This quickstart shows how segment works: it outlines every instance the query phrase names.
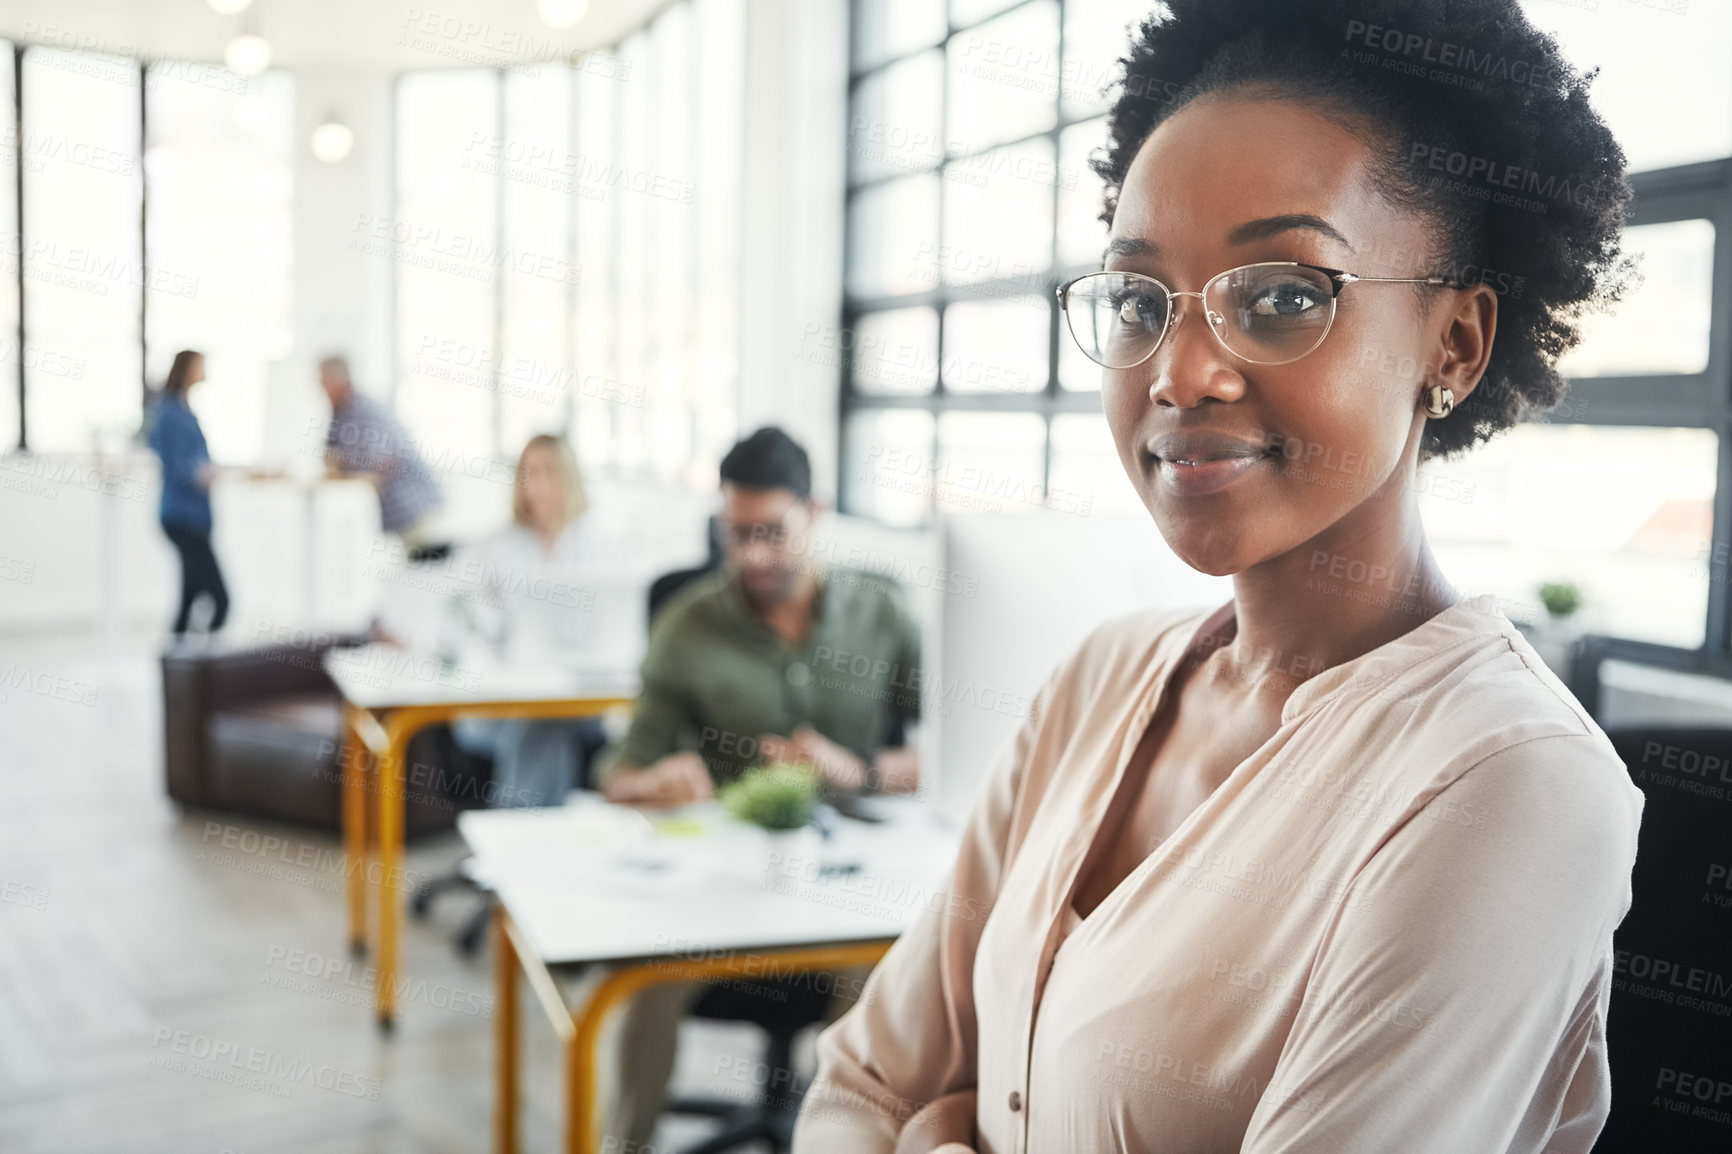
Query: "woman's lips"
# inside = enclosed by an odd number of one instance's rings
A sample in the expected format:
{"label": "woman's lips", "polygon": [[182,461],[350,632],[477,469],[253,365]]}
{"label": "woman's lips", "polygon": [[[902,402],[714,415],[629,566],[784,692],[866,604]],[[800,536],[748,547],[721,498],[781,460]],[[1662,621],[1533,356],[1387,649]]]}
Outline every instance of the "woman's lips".
{"label": "woman's lips", "polygon": [[1195,496],[1216,492],[1268,464],[1273,455],[1266,453],[1261,455],[1232,457],[1188,464],[1155,458],[1155,470],[1161,484],[1180,496]]}

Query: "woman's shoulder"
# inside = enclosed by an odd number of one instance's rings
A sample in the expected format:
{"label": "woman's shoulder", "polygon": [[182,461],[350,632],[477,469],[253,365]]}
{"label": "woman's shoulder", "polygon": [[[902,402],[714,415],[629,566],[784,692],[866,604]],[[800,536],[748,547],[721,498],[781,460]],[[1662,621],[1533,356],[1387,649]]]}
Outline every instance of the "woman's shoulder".
{"label": "woman's shoulder", "polygon": [[1218,607],[1208,605],[1192,605],[1180,607],[1147,608],[1114,616],[1095,626],[1059,667],[1066,680],[1077,682],[1088,692],[1128,677],[1135,679],[1147,672],[1150,661],[1169,659],[1188,635],[1189,631]]}
{"label": "woman's shoulder", "polygon": [[1051,670],[1037,698],[1040,725],[1069,729],[1101,710],[1113,711],[1124,705],[1127,696],[1150,672],[1153,664],[1174,659],[1195,627],[1215,609],[1209,605],[1144,609],[1118,615],[1100,622]]}
{"label": "woman's shoulder", "polygon": [[149,419],[158,424],[165,422],[174,423],[196,423],[197,419],[190,406],[183,399],[167,394],[162,394],[152,399],[145,410]]}
{"label": "woman's shoulder", "polygon": [[1545,736],[1576,736],[1615,759],[1609,740],[1560,677],[1545,663],[1520,631],[1499,614],[1477,621],[1474,614],[1462,614],[1478,632],[1472,643],[1448,647],[1398,676],[1382,692],[1396,698],[1408,697],[1418,709],[1452,726],[1485,750]]}
{"label": "woman's shoulder", "polygon": [[1399,697],[1404,698],[1389,719],[1413,746],[1428,751],[1422,760],[1449,783],[1470,774],[1483,785],[1495,777],[1506,788],[1523,789],[1523,782],[1541,781],[1592,797],[1610,809],[1639,814],[1643,798],[1608,735],[1515,627],[1497,628],[1493,621],[1480,645],[1463,646],[1446,657],[1437,670],[1421,673]]}

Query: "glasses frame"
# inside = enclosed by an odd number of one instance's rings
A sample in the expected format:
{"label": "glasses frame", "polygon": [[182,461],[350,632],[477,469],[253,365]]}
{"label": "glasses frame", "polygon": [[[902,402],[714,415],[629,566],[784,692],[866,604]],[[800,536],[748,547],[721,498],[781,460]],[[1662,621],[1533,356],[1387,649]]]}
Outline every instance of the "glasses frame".
{"label": "glasses frame", "polygon": [[740,528],[718,515],[717,520],[717,536],[725,552],[757,544],[764,544],[773,549],[781,549],[791,536],[811,526],[812,518],[803,501],[791,506],[777,522],[753,522],[745,526],[745,537],[741,536]]}
{"label": "glasses frame", "polygon": [[[1208,308],[1204,291],[1173,291],[1157,278],[1139,273],[1120,270],[1100,270],[1079,276],[1057,286],[1055,291],[1061,310],[1065,315],[1065,328],[1078,347],[1091,362],[1111,370],[1124,371],[1145,363],[1160,347],[1175,324],[1178,313],[1177,298],[1193,297],[1199,300],[1211,333],[1226,352],[1247,363],[1268,366],[1289,365],[1317,350],[1333,328],[1339,296],[1344,288],[1354,283],[1417,284],[1461,289],[1472,287],[1452,278],[1437,275],[1414,278],[1368,277],[1343,270],[1292,261],[1254,262],[1229,269],[1210,278],[1208,283],[1248,269],[1267,268],[1304,268],[1324,274],[1332,284],[1329,314],[1316,342],[1303,352],[1284,360],[1264,361],[1246,357],[1229,346],[1220,331],[1226,318]],[[1086,280],[1104,276],[1129,277],[1145,281],[1157,287],[1166,295],[1167,303],[1164,326],[1145,355],[1128,365],[1113,365],[1099,360],[1086,348],[1070,324],[1069,295],[1074,286]]]}

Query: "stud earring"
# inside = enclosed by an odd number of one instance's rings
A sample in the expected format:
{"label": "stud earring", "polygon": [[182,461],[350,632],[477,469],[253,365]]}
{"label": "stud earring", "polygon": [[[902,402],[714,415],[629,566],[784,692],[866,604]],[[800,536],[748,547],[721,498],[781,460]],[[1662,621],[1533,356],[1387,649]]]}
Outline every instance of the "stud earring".
{"label": "stud earring", "polygon": [[1438,383],[1427,390],[1424,410],[1430,418],[1444,418],[1453,410],[1455,400],[1453,392]]}

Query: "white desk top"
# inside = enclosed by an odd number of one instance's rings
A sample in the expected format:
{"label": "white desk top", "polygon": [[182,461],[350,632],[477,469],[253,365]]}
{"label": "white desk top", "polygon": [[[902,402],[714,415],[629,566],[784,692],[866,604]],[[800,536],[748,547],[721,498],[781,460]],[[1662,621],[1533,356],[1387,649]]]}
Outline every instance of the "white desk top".
{"label": "white desk top", "polygon": [[323,665],[349,703],[366,708],[395,708],[418,705],[482,705],[508,702],[636,696],[640,687],[636,670],[585,669],[575,666],[493,662],[472,654],[460,664],[444,665],[438,657],[382,644],[373,644],[353,648],[328,650]]}
{"label": "white desk top", "polygon": [[[474,810],[459,814],[459,830],[476,857],[472,871],[495,891],[545,963],[562,964],[674,957],[702,958],[715,952],[869,941],[898,936],[928,905],[939,905],[961,834],[955,821],[914,800],[885,800],[894,817],[879,825],[844,819],[827,842],[811,828],[792,835],[773,835],[733,820],[714,802],[663,811],[608,805],[593,794],[581,794],[563,808]],[[832,872],[825,867],[854,864],[853,872]]]}

